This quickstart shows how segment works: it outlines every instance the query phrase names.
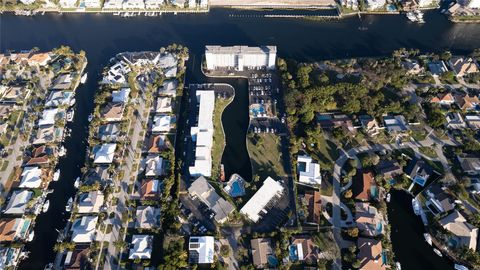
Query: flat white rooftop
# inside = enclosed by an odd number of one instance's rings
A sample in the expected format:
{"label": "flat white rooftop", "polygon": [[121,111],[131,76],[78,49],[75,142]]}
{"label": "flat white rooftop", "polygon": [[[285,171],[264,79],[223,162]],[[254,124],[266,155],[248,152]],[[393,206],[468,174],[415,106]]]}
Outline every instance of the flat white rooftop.
{"label": "flat white rooftop", "polygon": [[274,180],[269,176],[264,182],[262,186],[253,196],[242,208],[240,212],[248,217],[252,221],[256,222],[261,218],[260,213],[265,210],[265,208],[270,202],[274,197],[279,196],[284,192],[284,188],[279,182]]}

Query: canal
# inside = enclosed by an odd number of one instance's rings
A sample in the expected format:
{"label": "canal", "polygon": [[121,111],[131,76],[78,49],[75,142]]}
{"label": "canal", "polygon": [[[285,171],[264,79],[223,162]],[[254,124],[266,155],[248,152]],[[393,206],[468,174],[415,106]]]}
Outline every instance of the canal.
{"label": "canal", "polygon": [[[49,50],[60,45],[69,45],[75,50],[85,50],[89,61],[87,68],[89,78],[87,84],[78,88],[75,119],[72,125],[72,137],[66,140],[67,156],[58,163],[62,172],[61,180],[53,185],[55,192],[49,196],[51,203],[50,210],[39,217],[35,230],[35,238],[27,247],[31,252],[29,259],[21,264],[20,269],[41,269],[54,258],[53,246],[57,237],[57,229],[61,230],[65,224],[64,207],[69,197],[75,193],[73,186],[74,179],[79,175],[85,159],[87,128],[87,116],[93,108],[93,96],[104,65],[116,54],[124,51],[157,50],[172,43],[182,44],[188,47],[198,63],[206,44],[229,45],[277,45],[279,57],[292,58],[301,61],[311,61],[352,57],[389,55],[393,50],[403,47],[435,52],[449,49],[455,53],[469,53],[475,48],[480,46],[480,26],[472,24],[452,24],[442,15],[435,11],[425,13],[426,24],[420,25],[408,22],[404,16],[388,15],[377,15],[347,18],[342,20],[326,21],[251,17],[249,12],[214,8],[209,14],[166,15],[159,17],[145,17],[123,18],[111,15],[89,14],[50,15],[31,17],[17,17],[10,14],[0,14],[0,51],[27,49],[38,47],[42,50]],[[246,110],[241,99],[247,99],[246,81],[222,81],[233,85],[237,91],[237,97],[224,113],[223,120],[226,133],[239,133],[227,136],[227,146],[222,160],[229,164],[227,174],[237,171],[252,174],[244,145],[244,134],[248,125],[242,115]],[[412,223],[400,219],[410,211],[409,205],[392,203],[392,211],[397,212],[390,219],[393,227],[398,228],[399,232],[392,235],[394,246],[405,269],[442,269],[441,260],[432,258],[431,264],[424,265],[424,260],[432,255],[427,249],[419,249],[417,253],[411,253],[412,245],[424,240],[421,235],[400,229]],[[203,81],[203,76],[188,73],[187,82]],[[409,262],[414,263],[413,268],[408,267]]]}

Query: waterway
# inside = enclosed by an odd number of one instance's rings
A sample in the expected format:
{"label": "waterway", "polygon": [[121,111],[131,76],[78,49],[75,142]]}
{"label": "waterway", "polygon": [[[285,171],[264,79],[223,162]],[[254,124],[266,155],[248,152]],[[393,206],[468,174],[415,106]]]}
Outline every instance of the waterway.
{"label": "waterway", "polygon": [[[248,11],[236,11],[225,9],[215,9],[206,14],[165,15],[161,17],[144,17],[124,18],[103,14],[74,14],[64,15],[54,14],[32,17],[17,17],[10,14],[0,14],[0,51],[27,49],[38,47],[42,50],[49,50],[60,45],[69,45],[75,50],[85,50],[89,61],[88,67],[89,79],[86,85],[79,88],[77,96],[77,109],[72,127],[72,138],[66,141],[67,155],[59,164],[62,171],[61,180],[55,184],[55,193],[50,195],[51,209],[39,217],[35,231],[35,240],[26,246],[31,252],[29,259],[21,264],[20,269],[40,269],[54,258],[53,246],[57,237],[56,229],[63,229],[65,221],[62,213],[68,198],[74,194],[73,183],[83,165],[86,147],[87,117],[93,106],[92,98],[103,67],[114,54],[125,51],[154,50],[172,43],[183,44],[190,49],[192,57],[202,57],[204,46],[208,44],[229,45],[277,45],[279,57],[294,58],[300,61],[311,61],[352,57],[389,55],[393,50],[403,47],[417,48],[423,51],[439,52],[447,48],[456,53],[468,53],[480,45],[480,27],[473,24],[453,24],[436,11],[427,12],[425,16],[426,24],[420,25],[408,22],[404,16],[390,15],[373,15],[328,21],[252,17]],[[226,109],[223,120],[227,138],[227,147],[222,161],[236,163],[238,167],[231,166],[227,168],[227,174],[239,170],[240,174],[249,174],[248,155],[236,150],[235,143],[239,140],[243,141],[245,122],[228,121],[237,114],[240,120],[248,108],[235,105],[239,99]],[[440,265],[430,268],[421,263],[430,255],[421,250],[410,257],[401,255],[423,238],[417,234],[408,234],[402,230],[398,237],[393,237],[394,246],[405,269],[445,269]],[[391,217],[392,225],[403,224],[401,220]],[[398,209],[409,210],[408,206],[398,204]],[[419,268],[407,266],[412,260]],[[195,82],[194,78],[187,77],[187,82]],[[232,84],[239,89],[246,86]],[[228,150],[233,154],[227,156]],[[244,147],[238,143],[239,149]]]}

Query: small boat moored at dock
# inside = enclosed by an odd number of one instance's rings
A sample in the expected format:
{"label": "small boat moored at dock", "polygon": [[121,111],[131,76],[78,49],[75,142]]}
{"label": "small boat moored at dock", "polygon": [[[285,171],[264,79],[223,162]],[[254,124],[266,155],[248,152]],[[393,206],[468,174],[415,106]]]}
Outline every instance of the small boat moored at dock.
{"label": "small boat moored at dock", "polygon": [[60,174],[60,169],[57,169],[54,174],[53,177],[53,179],[52,180],[56,182],[57,181],[59,180]]}
{"label": "small boat moored at dock", "polygon": [[48,211],[50,203],[49,200],[46,200],[44,204],[43,203],[42,212],[44,213]]}
{"label": "small boat moored at dock", "polygon": [[73,204],[73,199],[72,197],[70,198],[69,199],[65,208],[66,211],[69,212],[72,210]]}
{"label": "small boat moored at dock", "polygon": [[80,81],[83,85],[87,80],[88,76],[88,73],[84,73],[81,78]]}
{"label": "small boat moored at dock", "polygon": [[420,204],[416,198],[415,198],[413,199],[412,200],[412,205],[415,215],[418,215],[416,216],[420,215]]}
{"label": "small boat moored at dock", "polygon": [[423,235],[426,241],[429,245],[432,245],[432,239],[430,234],[426,233],[423,234]]}
{"label": "small boat moored at dock", "polygon": [[438,256],[443,257],[443,255],[440,250],[439,250],[435,248],[434,247],[434,251]]}

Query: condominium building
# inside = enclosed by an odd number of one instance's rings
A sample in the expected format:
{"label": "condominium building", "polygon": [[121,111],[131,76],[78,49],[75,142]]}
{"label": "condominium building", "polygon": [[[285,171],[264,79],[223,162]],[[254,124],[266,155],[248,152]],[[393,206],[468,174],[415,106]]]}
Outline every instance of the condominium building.
{"label": "condominium building", "polygon": [[280,198],[284,191],[284,187],[282,186],[280,182],[274,180],[269,176],[264,182],[262,186],[251,198],[241,209],[240,212],[250,219],[251,221],[256,222],[262,218],[262,216],[268,212],[267,209],[274,203],[276,198]]}
{"label": "condominium building", "polygon": [[245,69],[255,69],[260,68],[275,69],[276,53],[277,51],[276,46],[263,46],[259,47],[237,46],[226,47],[218,46],[206,46],[206,53],[205,51],[206,59],[207,69],[211,70],[220,69],[234,69],[242,72]]}

